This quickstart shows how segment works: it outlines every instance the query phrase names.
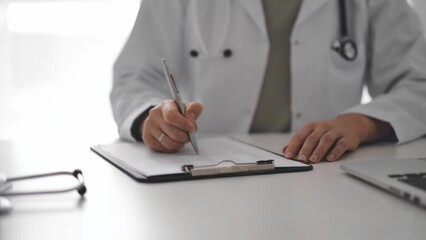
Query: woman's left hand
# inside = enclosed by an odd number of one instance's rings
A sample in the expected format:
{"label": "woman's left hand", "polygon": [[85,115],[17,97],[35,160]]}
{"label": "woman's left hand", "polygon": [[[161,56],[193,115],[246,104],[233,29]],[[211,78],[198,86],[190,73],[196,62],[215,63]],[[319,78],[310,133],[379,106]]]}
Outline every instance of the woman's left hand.
{"label": "woman's left hand", "polygon": [[292,137],[288,145],[284,147],[283,152],[286,158],[297,160],[306,163],[318,163],[322,160],[330,161],[336,161],[346,152],[356,150],[361,143],[368,143],[391,138],[394,134],[393,129],[390,124],[361,114],[344,114],[332,120],[309,123]]}

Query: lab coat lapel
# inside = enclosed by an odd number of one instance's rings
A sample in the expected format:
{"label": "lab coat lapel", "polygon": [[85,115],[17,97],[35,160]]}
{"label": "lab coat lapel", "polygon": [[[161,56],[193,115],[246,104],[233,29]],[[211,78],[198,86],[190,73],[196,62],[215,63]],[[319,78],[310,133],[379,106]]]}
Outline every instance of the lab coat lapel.
{"label": "lab coat lapel", "polygon": [[[252,18],[256,24],[256,25],[265,36],[267,36],[267,32],[265,22],[264,12],[263,9],[262,0],[239,0],[240,3]],[[294,28],[298,27],[314,13],[321,7],[326,3],[332,0],[302,0],[302,5],[297,18]]]}
{"label": "lab coat lapel", "polygon": [[[294,29],[298,28],[302,23],[306,20],[314,13],[319,9],[326,3],[332,0],[302,0],[302,4],[300,9],[299,12],[296,22],[294,26]],[[338,11],[338,9],[335,10]],[[336,1],[338,0],[334,0]]]}
{"label": "lab coat lapel", "polygon": [[202,44],[201,48],[202,47],[205,52],[217,52],[223,44],[225,40],[227,32],[229,26],[231,6],[230,5],[230,0],[197,0],[193,1],[195,9],[196,17],[197,28],[199,33],[199,37]]}
{"label": "lab coat lapel", "polygon": [[263,37],[267,38],[267,31],[266,26],[264,13],[263,9],[262,0],[238,0],[241,2],[240,3],[247,12],[251,17],[260,31]]}

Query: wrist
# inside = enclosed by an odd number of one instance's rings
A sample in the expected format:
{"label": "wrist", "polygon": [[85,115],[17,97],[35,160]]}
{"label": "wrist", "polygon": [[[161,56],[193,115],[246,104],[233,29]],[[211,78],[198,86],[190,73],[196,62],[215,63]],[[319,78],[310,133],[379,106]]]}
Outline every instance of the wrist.
{"label": "wrist", "polygon": [[370,143],[383,140],[388,140],[393,138],[394,132],[392,126],[387,122],[383,121],[361,114],[354,113],[352,114],[347,114],[337,117],[340,118],[350,118],[352,127],[354,127],[358,135],[360,143]]}

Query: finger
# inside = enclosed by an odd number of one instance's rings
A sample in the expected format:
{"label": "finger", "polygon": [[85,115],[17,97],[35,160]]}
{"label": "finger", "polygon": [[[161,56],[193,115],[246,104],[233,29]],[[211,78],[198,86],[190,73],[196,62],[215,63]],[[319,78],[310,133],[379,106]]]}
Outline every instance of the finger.
{"label": "finger", "polygon": [[297,157],[297,160],[304,162],[308,162],[308,159],[311,155],[314,150],[318,145],[321,138],[326,132],[326,130],[321,128],[318,128],[312,132],[306,139],[303,144],[302,148],[301,148]]}
{"label": "finger", "polygon": [[180,149],[184,146],[184,143],[179,142],[172,139],[162,130],[160,129],[158,129],[157,134],[153,135],[157,140],[158,142],[162,144],[162,146],[168,150],[172,151],[176,151]]}
{"label": "finger", "polygon": [[164,122],[160,124],[160,127],[163,131],[169,137],[173,140],[184,144],[189,142],[189,140],[188,133],[172,125],[171,125]]}
{"label": "finger", "polygon": [[282,152],[284,154],[285,154],[288,147],[288,145],[287,145],[283,147]]}
{"label": "finger", "polygon": [[188,132],[189,131],[195,131],[195,127],[193,123],[192,123],[181,114],[180,113],[176,104],[175,101],[171,100],[167,100],[163,102],[162,111],[162,116],[165,122],[178,128]]}
{"label": "finger", "polygon": [[173,151],[166,148],[152,135],[150,135],[144,139],[144,143],[150,147],[152,149],[159,152],[170,153],[175,152],[177,151]]}
{"label": "finger", "polygon": [[293,159],[296,155],[294,154],[298,153],[304,142],[307,136],[308,136],[312,133],[313,129],[313,126],[309,125],[303,128],[291,138],[291,139],[284,154],[286,158],[288,158]]}
{"label": "finger", "polygon": [[188,103],[186,106],[185,116],[193,123],[195,123],[195,121],[201,114],[203,110],[203,106],[199,103],[195,103],[196,102],[192,103]]}
{"label": "finger", "polygon": [[333,147],[334,143],[338,140],[339,136],[336,131],[329,131],[322,136],[317,146],[314,151],[309,158],[309,162],[313,163],[317,163],[321,161],[324,157],[327,152]]}
{"label": "finger", "polygon": [[[155,134],[159,135],[158,134],[159,131],[161,135],[161,129],[160,131],[157,127],[157,130],[154,130],[154,128],[145,127],[142,137],[143,141],[147,146],[156,151],[163,152],[171,152],[171,151],[165,148],[158,140],[155,136],[157,136]],[[153,130],[157,132],[158,133],[153,133]],[[147,121],[146,125],[149,125]]]}
{"label": "finger", "polygon": [[175,152],[180,149],[183,145],[170,140],[166,137],[166,133],[160,128],[160,124],[162,126],[168,125],[163,121],[162,115],[161,106],[158,106],[150,110],[149,115],[145,120],[143,125],[142,138],[145,144],[151,148],[157,151],[164,152]]}
{"label": "finger", "polygon": [[349,145],[347,139],[345,138],[340,138],[336,143],[332,149],[327,155],[326,160],[330,162],[336,161],[337,160],[349,149]]}
{"label": "finger", "polygon": [[152,134],[152,130],[159,127],[156,127],[155,125],[156,121],[153,120],[153,116],[150,111],[148,116],[145,120],[143,124],[142,125],[142,139],[144,143],[146,143],[150,140],[148,139]]}
{"label": "finger", "polygon": [[[144,125],[150,124],[149,125],[149,127],[152,128],[158,128],[163,121],[164,123],[164,120],[162,110],[162,104],[159,105],[153,108],[149,111],[149,114],[145,121]],[[147,126],[146,128],[148,128]]]}

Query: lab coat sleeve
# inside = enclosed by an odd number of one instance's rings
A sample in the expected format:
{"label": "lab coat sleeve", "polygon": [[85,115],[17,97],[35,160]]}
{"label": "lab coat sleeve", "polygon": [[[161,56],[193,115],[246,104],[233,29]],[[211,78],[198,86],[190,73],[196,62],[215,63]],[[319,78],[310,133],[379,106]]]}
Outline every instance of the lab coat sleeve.
{"label": "lab coat sleeve", "polygon": [[113,85],[110,97],[114,118],[117,125],[120,138],[130,141],[136,141],[131,135],[131,127],[135,119],[146,110],[153,106],[157,105],[164,99],[170,98],[170,94],[165,81],[160,59],[164,58],[168,60],[169,64],[175,62],[177,57],[181,56],[182,29],[184,13],[184,1],[176,0],[171,1],[165,0],[143,0],[139,12],[132,31],[121,53],[115,63],[113,69]]}
{"label": "lab coat sleeve", "polygon": [[375,0],[369,2],[370,27],[368,54],[368,68],[366,81],[370,94],[374,99],[366,105],[359,105],[348,110],[345,112],[360,113],[390,123],[394,130],[400,144],[424,136],[426,132],[426,45],[423,33],[423,27],[418,17],[411,8],[406,1],[396,0]]}

